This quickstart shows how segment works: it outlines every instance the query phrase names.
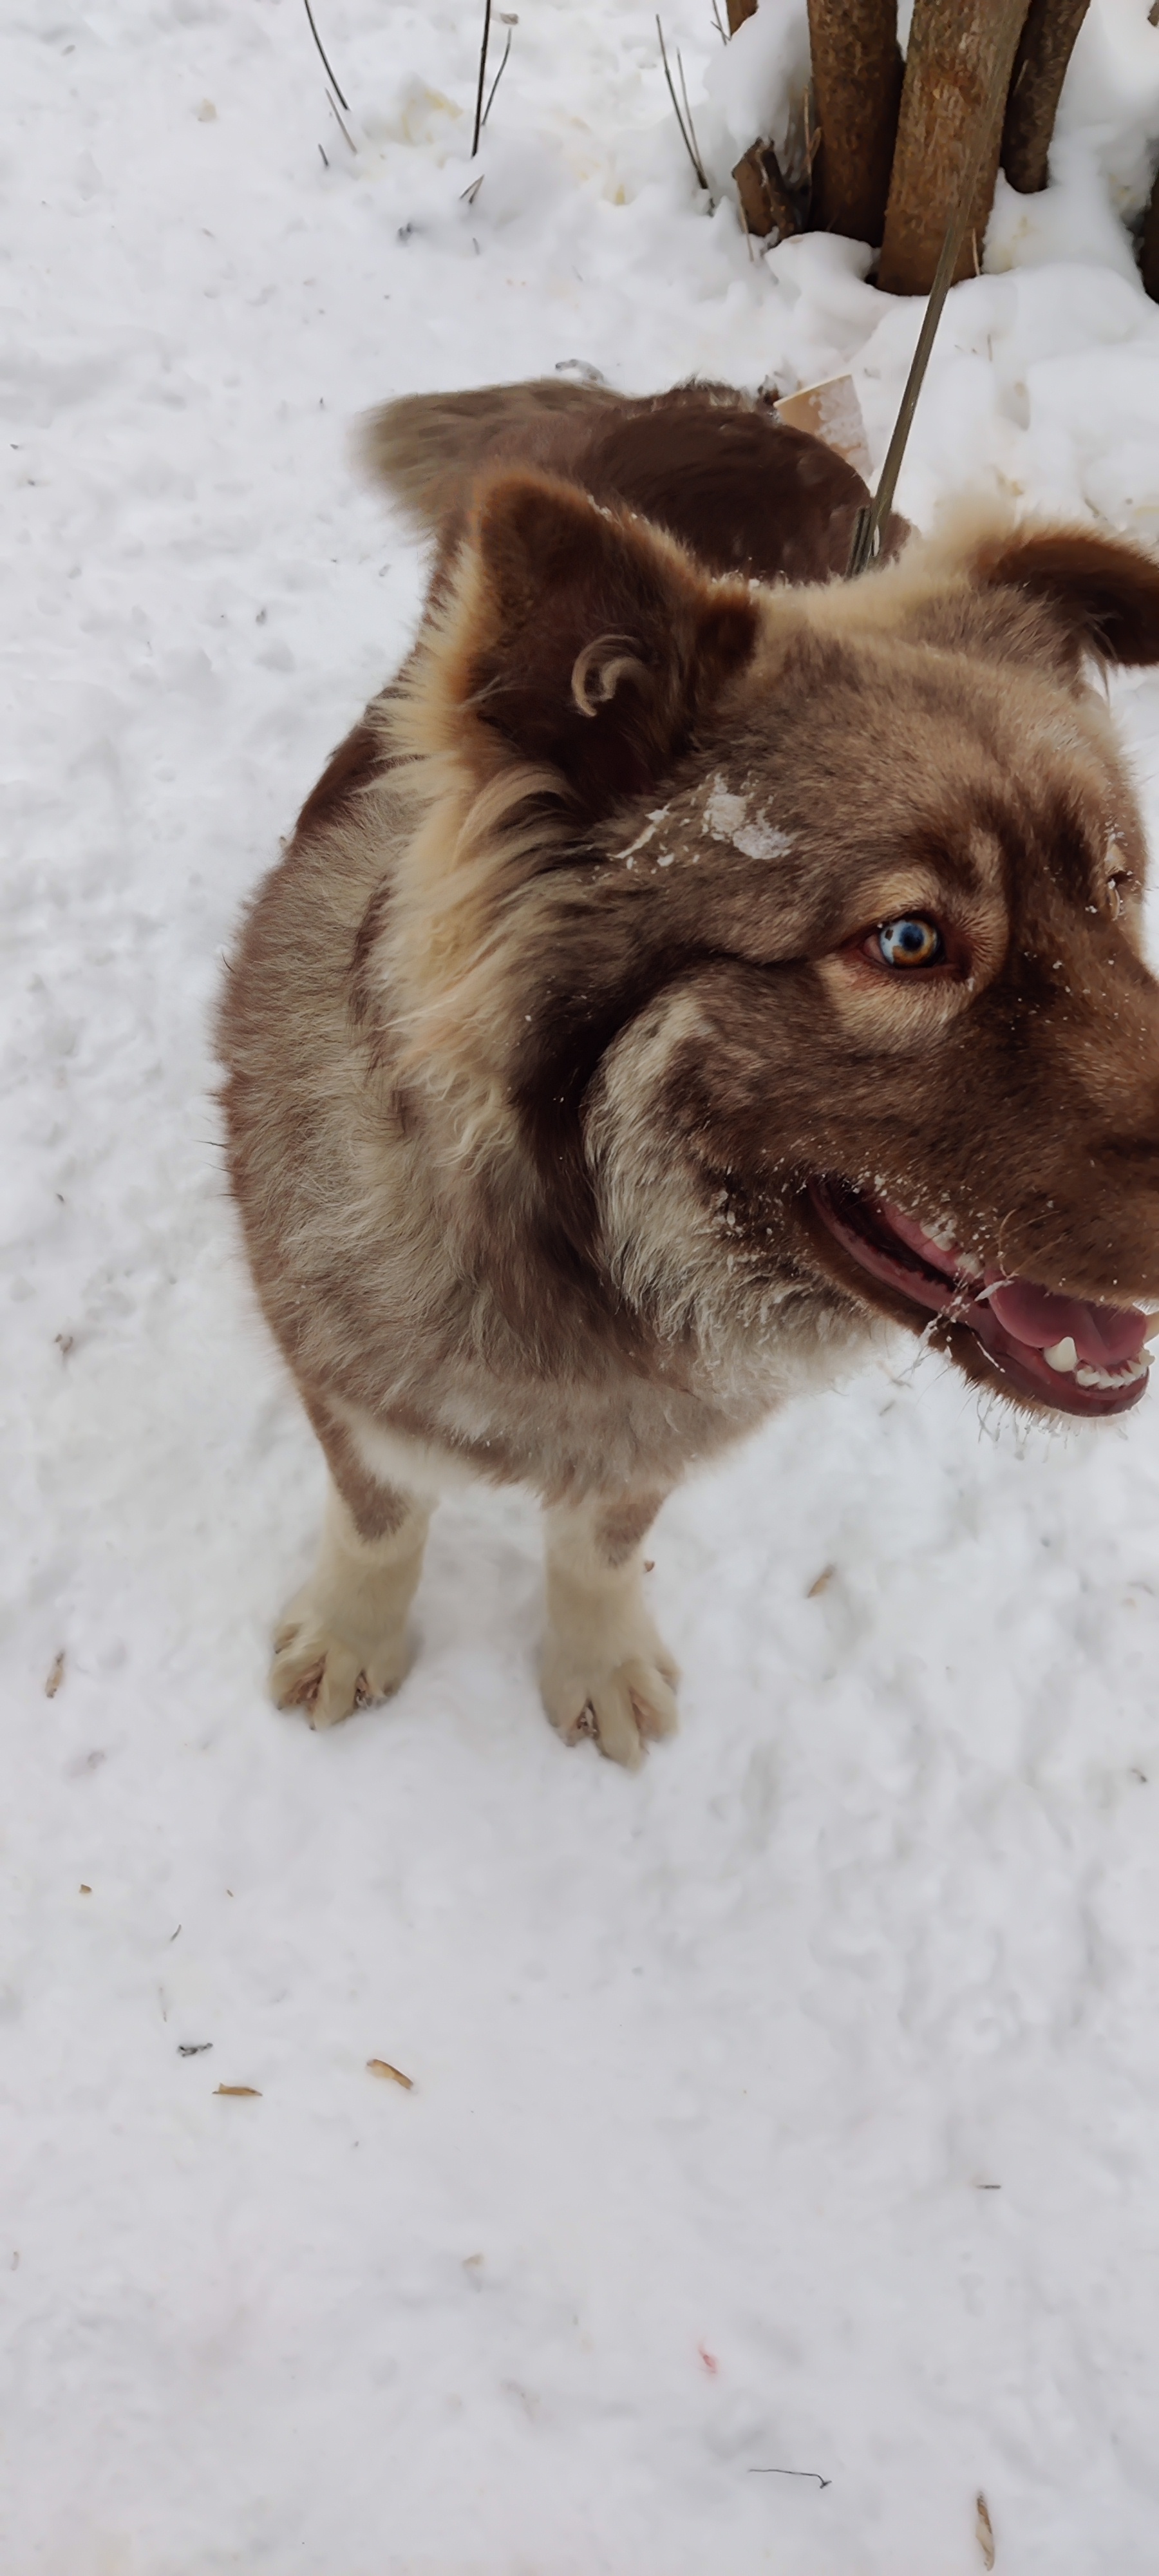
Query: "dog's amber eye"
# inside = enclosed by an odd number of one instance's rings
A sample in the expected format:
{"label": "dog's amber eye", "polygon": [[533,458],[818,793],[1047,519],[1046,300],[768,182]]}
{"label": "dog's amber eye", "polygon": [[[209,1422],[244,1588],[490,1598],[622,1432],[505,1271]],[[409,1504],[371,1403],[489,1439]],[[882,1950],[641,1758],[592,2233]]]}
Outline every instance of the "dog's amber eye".
{"label": "dog's amber eye", "polygon": [[934,923],[922,916],[903,916],[880,925],[873,935],[873,942],[883,962],[892,969],[926,968],[941,963],[944,956],[944,944],[941,933]]}

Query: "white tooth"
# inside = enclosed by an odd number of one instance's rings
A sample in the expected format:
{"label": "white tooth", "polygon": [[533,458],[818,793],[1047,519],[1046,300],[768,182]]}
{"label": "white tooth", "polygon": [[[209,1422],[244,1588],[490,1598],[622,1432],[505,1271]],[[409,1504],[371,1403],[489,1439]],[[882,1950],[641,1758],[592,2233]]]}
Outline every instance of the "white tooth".
{"label": "white tooth", "polygon": [[1113,1370],[1102,1370],[1083,1364],[1075,1372],[1077,1384],[1084,1387],[1099,1387],[1105,1389],[1120,1388],[1137,1380],[1148,1373],[1150,1361],[1143,1353]]}
{"label": "white tooth", "polygon": [[1058,1373],[1071,1373],[1076,1370],[1078,1359],[1076,1346],[1073,1337],[1065,1336],[1052,1346],[1044,1349],[1043,1356],[1049,1366]]}

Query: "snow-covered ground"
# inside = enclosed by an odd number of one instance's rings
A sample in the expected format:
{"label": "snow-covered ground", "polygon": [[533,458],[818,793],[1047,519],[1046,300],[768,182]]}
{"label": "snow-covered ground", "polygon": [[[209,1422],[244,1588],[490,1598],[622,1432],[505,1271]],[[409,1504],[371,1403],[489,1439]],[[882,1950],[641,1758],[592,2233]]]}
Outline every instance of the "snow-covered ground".
{"label": "snow-covered ground", "polygon": [[[1097,1434],[1027,1437],[913,1351],[787,1413],[746,1452],[672,1502],[656,1532],[656,1606],[685,1670],[682,1734],[633,1778],[551,1737],[534,1691],[538,1535],[529,1503],[485,1495],[443,1508],[421,1597],[421,1659],[396,1704],[319,1738],[265,1702],[268,1629],[310,1556],[323,1483],[314,1443],[262,1336],[223,1187],[208,1027],[230,925],[334,742],[401,654],[421,591],[418,555],[348,468],[348,424],[374,398],[587,362],[638,390],[699,371],[786,387],[851,363],[879,459],[919,317],[868,288],[858,252],[817,238],[752,259],[727,198],[706,214],[668,111],[650,6],[622,0],[523,0],[470,201],[468,157],[480,6],[318,0],[323,35],[352,110],[343,140],[298,0],[15,0],[3,27],[0,385],[7,506],[2,1233],[6,1311],[0,2210],[0,2565],[14,2576],[944,2576],[978,2576],[977,2491],[989,2500],[1000,2576],[1154,2576],[1159,2491],[1159,1397]],[[1137,287],[1118,218],[1144,197],[1159,119],[1159,39],[1142,0],[1096,0],[1070,76],[1051,191],[998,204],[985,275],[951,299],[900,500],[918,518],[967,480],[1159,538],[1159,316]],[[763,121],[789,116],[802,12],[772,0],[726,59],[703,0],[666,0],[714,179]],[[1116,692],[1159,826],[1159,681]]]}

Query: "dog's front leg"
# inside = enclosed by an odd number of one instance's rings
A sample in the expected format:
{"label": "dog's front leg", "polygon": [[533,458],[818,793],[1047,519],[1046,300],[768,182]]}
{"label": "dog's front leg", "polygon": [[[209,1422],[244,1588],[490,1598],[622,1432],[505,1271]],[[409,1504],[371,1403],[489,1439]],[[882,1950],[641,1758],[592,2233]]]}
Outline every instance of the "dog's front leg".
{"label": "dog's front leg", "polygon": [[407,1617],[420,1574],[432,1502],[376,1481],[360,1466],[345,1435],[312,1404],[308,1407],[327,1453],[331,1474],[318,1559],[312,1576],[289,1607],[276,1633],[269,1688],[279,1708],[304,1707],[313,1728],[332,1727],[357,1706],[395,1692],[407,1669]]}
{"label": "dog's front leg", "polygon": [[641,1542],[664,1497],[654,1492],[642,1495],[593,1497],[579,1504],[554,1506],[545,1513],[547,1625],[540,1677],[543,1700],[550,1719],[568,1743],[590,1731],[607,1757],[633,1769],[641,1762],[645,1739],[669,1735],[678,1724],[674,1687],[680,1676],[648,1613],[643,1600]]}

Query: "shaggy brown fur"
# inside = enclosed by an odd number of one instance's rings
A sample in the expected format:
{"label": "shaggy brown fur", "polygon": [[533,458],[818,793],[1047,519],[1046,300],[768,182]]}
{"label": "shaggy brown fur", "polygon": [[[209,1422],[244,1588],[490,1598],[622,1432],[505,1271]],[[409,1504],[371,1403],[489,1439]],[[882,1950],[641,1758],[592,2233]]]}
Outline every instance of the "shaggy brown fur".
{"label": "shaggy brown fur", "polygon": [[[853,585],[832,581],[863,486],[842,462],[726,389],[685,389],[647,404],[557,384],[403,403],[375,416],[369,447],[388,483],[440,536],[433,591],[411,660],[333,759],[246,920],[221,1014],[231,1173],[259,1295],[327,1453],[333,1482],[320,1563],[279,1634],[274,1694],[325,1724],[397,1683],[431,1501],[458,1472],[529,1483],[548,1506],[548,1625],[541,1680],[550,1716],[626,1762],[674,1723],[674,1669],[642,1604],[640,1543],[659,1502],[686,1470],[754,1427],[791,1389],[847,1363],[883,1316],[933,1334],[973,1379],[1022,1403],[1106,1413],[1141,1391],[1143,1366],[1068,1372],[1067,1351],[1159,1293],[1159,991],[1138,954],[1142,824],[1106,712],[1084,676],[1089,661],[1159,659],[1159,570],[1135,549],[1090,531],[959,525]],[[1002,1297],[1042,1291],[1043,1329],[1001,1328]],[[916,967],[885,953],[899,920],[931,946]]]}
{"label": "shaggy brown fur", "polygon": [[[575,484],[602,503],[635,511],[676,537],[707,567],[765,581],[809,582],[845,572],[856,512],[869,496],[857,471],[818,439],[778,421],[773,395],[749,399],[726,386],[691,384],[657,397],[634,400],[597,385],[572,386],[549,380],[438,397],[408,397],[371,414],[361,434],[364,460],[424,533],[440,535],[444,559],[462,535],[462,516],[480,476],[505,464],[530,465]],[[909,531],[894,513],[884,530],[884,553],[894,556]]]}

